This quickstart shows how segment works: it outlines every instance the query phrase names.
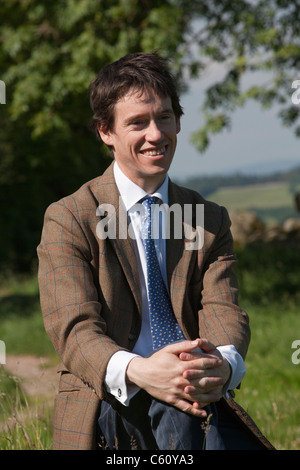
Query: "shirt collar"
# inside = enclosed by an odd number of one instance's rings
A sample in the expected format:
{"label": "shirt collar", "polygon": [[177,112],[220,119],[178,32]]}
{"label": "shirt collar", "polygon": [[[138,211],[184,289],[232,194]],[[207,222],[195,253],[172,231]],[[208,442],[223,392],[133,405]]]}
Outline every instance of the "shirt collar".
{"label": "shirt collar", "polygon": [[[117,187],[124,203],[125,207],[127,211],[137,203],[143,198],[148,195],[144,190],[129,179],[121,170],[119,166],[115,160],[114,165],[114,175]],[[150,196],[155,196],[159,198],[163,203],[168,204],[168,184],[169,178],[167,174],[166,177],[162,185]]]}

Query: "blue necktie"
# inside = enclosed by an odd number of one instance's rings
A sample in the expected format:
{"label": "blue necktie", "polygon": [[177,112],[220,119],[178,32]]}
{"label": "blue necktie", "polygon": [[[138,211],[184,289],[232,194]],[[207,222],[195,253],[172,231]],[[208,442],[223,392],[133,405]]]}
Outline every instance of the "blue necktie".
{"label": "blue necktie", "polygon": [[163,280],[157,257],[153,238],[151,235],[152,231],[151,224],[151,206],[158,203],[157,197],[148,197],[142,201],[145,211],[144,218],[142,222],[142,237],[145,250],[146,262],[148,296],[150,324],[153,346],[154,351],[155,350],[173,342],[185,339],[180,327],[175,317],[171,303],[170,298]]}

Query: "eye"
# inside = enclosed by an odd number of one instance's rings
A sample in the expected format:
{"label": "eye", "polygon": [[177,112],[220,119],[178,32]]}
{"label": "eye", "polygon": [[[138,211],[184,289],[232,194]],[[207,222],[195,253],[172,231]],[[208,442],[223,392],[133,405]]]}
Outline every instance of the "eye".
{"label": "eye", "polygon": [[165,121],[167,121],[171,119],[171,115],[166,113],[164,115],[163,113],[160,117],[160,120]]}
{"label": "eye", "polygon": [[146,125],[146,121],[142,119],[136,119],[131,122],[131,126],[134,128],[141,129]]}

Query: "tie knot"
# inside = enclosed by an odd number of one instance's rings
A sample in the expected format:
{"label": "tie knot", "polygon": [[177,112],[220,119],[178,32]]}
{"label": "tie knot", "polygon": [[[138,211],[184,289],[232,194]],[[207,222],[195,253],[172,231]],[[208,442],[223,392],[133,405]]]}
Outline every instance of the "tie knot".
{"label": "tie knot", "polygon": [[158,204],[158,200],[159,201],[157,197],[155,196],[147,196],[142,202],[142,203],[146,208],[150,207],[150,209],[153,204]]}

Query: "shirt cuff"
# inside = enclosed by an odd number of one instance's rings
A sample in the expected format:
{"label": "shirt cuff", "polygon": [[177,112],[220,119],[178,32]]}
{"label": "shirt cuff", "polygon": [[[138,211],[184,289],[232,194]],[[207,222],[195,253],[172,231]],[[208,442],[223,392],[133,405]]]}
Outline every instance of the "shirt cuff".
{"label": "shirt cuff", "polygon": [[133,384],[128,384],[126,381],[126,370],[129,363],[134,357],[138,357],[139,355],[125,351],[117,351],[111,358],[107,366],[105,378],[105,385],[108,392],[112,395],[120,402],[124,405],[128,407],[130,400],[140,389],[139,387]]}
{"label": "shirt cuff", "polygon": [[225,387],[224,394],[230,390],[235,389],[240,384],[244,377],[246,372],[244,361],[242,357],[233,345],[227,345],[223,346],[216,347],[222,355],[229,363],[231,367],[231,376],[228,382]]}

